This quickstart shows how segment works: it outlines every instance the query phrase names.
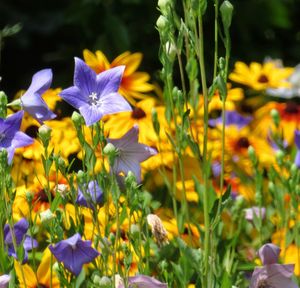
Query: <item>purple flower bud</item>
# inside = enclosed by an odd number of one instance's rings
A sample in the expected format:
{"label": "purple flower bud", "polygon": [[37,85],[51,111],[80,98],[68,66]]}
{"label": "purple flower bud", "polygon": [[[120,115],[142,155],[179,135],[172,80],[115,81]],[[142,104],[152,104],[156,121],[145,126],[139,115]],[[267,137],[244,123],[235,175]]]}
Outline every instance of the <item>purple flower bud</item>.
{"label": "purple flower bud", "polygon": [[258,252],[260,258],[264,266],[265,265],[274,264],[278,262],[278,260],[280,252],[281,249],[277,246],[271,243],[267,243],[260,248]]}
{"label": "purple flower bud", "polygon": [[11,276],[6,274],[4,274],[0,276],[0,288],[6,288],[8,286]]}
{"label": "purple flower bud", "polygon": [[254,214],[255,216],[255,217],[263,219],[265,218],[266,210],[266,208],[262,207],[260,208],[255,206],[250,208],[245,209],[245,219],[248,221],[253,221],[254,219]]}

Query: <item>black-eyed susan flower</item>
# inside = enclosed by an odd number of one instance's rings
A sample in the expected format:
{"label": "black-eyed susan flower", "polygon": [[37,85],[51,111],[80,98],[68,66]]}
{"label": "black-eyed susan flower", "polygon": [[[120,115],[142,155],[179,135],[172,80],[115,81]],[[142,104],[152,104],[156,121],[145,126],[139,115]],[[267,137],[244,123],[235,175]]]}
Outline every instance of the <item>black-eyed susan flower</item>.
{"label": "black-eyed susan flower", "polygon": [[252,62],[249,66],[242,62],[238,61],[235,65],[234,71],[229,75],[229,79],[234,82],[242,84],[251,88],[255,90],[264,90],[270,88],[288,87],[289,83],[285,80],[293,73],[294,69],[292,68],[287,68],[279,67],[273,62],[268,62],[261,64],[256,62]]}
{"label": "black-eyed susan flower", "polygon": [[154,86],[148,83],[150,77],[148,73],[144,72],[136,72],[142,60],[142,53],[132,53],[128,51],[124,52],[116,58],[110,63],[109,62],[104,54],[99,50],[94,53],[86,49],[83,52],[84,59],[88,66],[92,68],[97,74],[114,67],[122,65],[126,67],[124,72],[119,91],[130,103],[134,105],[137,99],[143,99],[147,96],[144,94],[153,90]]}

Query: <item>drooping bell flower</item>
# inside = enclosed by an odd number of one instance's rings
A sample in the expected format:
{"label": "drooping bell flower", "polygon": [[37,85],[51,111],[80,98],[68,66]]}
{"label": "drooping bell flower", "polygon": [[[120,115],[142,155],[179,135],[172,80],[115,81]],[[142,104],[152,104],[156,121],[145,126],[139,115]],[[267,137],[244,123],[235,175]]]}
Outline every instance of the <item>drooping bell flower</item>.
{"label": "drooping bell flower", "polygon": [[23,147],[29,145],[33,143],[33,139],[24,133],[19,131],[24,113],[24,111],[20,111],[10,116],[5,119],[0,118],[0,150],[5,149],[8,155],[8,163],[11,164],[14,154],[16,148]]}
{"label": "drooping bell flower", "polygon": [[103,192],[100,188],[96,180],[88,182],[88,185],[85,185],[82,191],[79,187],[78,189],[78,193],[76,201],[77,204],[86,207],[95,209],[95,204],[99,204],[103,199]]}
{"label": "drooping bell flower", "polygon": [[45,91],[49,89],[52,81],[52,69],[43,69],[33,75],[31,84],[27,91],[22,95],[20,99],[22,108],[38,121],[41,125],[45,121],[55,118],[56,116],[48,107],[46,103],[41,96]]}
{"label": "drooping bell flower", "polygon": [[157,154],[157,152],[155,149],[143,144],[138,143],[138,139],[139,129],[137,125],[133,125],[135,126],[127,132],[124,136],[119,139],[107,139],[107,142],[113,145],[116,150],[116,155],[112,169],[115,174],[124,173],[126,176],[130,170],[135,176],[138,183],[141,182],[141,170],[140,163],[146,160],[150,157]]}
{"label": "drooping bell flower", "polygon": [[105,71],[97,75],[96,73],[79,58],[75,58],[74,85],[62,91],[60,95],[63,99],[75,108],[79,110],[84,119],[87,126],[91,125],[102,119],[104,115],[127,111],[131,111],[132,110],[130,106],[126,101],[118,92],[125,66],[119,66]]}
{"label": "drooping bell flower", "polygon": [[260,248],[258,253],[263,265],[262,267],[256,267],[252,275],[250,286],[250,288],[272,287],[273,288],[295,288],[299,287],[290,279],[293,275],[294,268],[295,264],[277,264],[280,252],[280,248],[275,245],[271,243],[267,243]]}
{"label": "drooping bell flower", "polygon": [[67,269],[72,273],[77,276],[79,275],[81,271],[84,264],[92,262],[99,254],[98,251],[91,247],[91,241],[87,240],[88,241],[83,241],[80,234],[76,232],[76,234],[69,238],[65,240],[59,242],[54,245],[50,245],[49,248],[52,253],[58,261],[63,263],[66,269]]}
{"label": "drooping bell flower", "polygon": [[26,235],[29,225],[28,221],[24,218],[23,218],[17,222],[13,227],[12,229],[14,236],[12,235],[11,230],[8,224],[7,223],[4,227],[4,241],[7,247],[8,251],[8,255],[13,256],[16,260],[17,258],[17,253],[14,246],[13,241],[13,237],[15,237],[16,245],[19,246],[23,243],[24,253],[24,255],[22,263],[23,263],[27,262],[28,258],[28,254],[27,252],[38,246],[38,245],[37,241],[28,235]]}

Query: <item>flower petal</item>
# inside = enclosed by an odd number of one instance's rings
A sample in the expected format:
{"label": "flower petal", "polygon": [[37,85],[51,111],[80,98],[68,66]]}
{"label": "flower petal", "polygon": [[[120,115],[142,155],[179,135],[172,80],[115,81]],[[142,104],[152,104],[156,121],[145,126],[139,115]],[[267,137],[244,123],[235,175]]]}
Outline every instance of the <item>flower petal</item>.
{"label": "flower petal", "polygon": [[116,93],[109,93],[111,94],[103,95],[100,97],[101,105],[100,109],[102,110],[103,115],[113,114],[116,113],[121,112],[132,111],[132,109],[130,105],[128,103],[120,94]]}
{"label": "flower petal", "polygon": [[102,112],[102,110],[95,106],[87,105],[85,105],[81,107],[80,106],[79,110],[82,116],[84,117],[86,125],[89,126],[101,120],[104,115]]}
{"label": "flower petal", "polygon": [[59,94],[63,100],[64,100],[72,106],[78,109],[83,106],[87,104],[88,104],[88,95],[84,95],[77,86],[72,86],[60,92]]}
{"label": "flower petal", "polygon": [[260,248],[258,252],[260,258],[264,266],[265,265],[274,264],[278,262],[278,260],[281,249],[277,246],[271,243],[267,243]]}
{"label": "flower petal", "polygon": [[76,57],[75,58],[75,62],[74,81],[74,85],[78,87],[84,95],[88,96],[97,91],[96,80],[96,74],[90,67],[85,64],[85,62],[80,59]]}
{"label": "flower petal", "polygon": [[51,84],[52,80],[53,74],[51,69],[43,69],[33,75],[31,84],[27,91],[23,96],[27,94],[28,93],[30,94],[35,93],[42,94],[47,90],[48,90]]}
{"label": "flower petal", "polygon": [[115,93],[118,91],[122,78],[123,73],[125,68],[125,66],[119,66],[105,71],[97,75],[97,90],[100,95],[100,97],[111,93]]}

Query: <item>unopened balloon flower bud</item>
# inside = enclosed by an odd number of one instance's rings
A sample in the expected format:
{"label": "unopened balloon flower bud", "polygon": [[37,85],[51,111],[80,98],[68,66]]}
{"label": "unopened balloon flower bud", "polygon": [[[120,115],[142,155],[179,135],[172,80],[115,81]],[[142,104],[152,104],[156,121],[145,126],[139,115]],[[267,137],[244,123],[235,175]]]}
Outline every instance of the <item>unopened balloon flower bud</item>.
{"label": "unopened balloon flower bud", "polygon": [[164,29],[168,26],[168,21],[166,17],[162,15],[161,14],[157,20],[156,25],[159,31],[160,29],[160,31]]}
{"label": "unopened balloon flower bud", "polygon": [[171,7],[172,3],[172,0],[159,0],[158,2],[158,6],[161,12],[165,15],[167,14],[169,7]]}
{"label": "unopened balloon flower bud", "polygon": [[225,0],[220,7],[220,10],[223,24],[225,29],[229,29],[230,25],[231,25],[233,9],[233,6],[229,1]]}
{"label": "unopened balloon flower bud", "polygon": [[74,111],[71,117],[72,120],[76,127],[79,127],[84,124],[84,120],[83,118],[78,112]]}
{"label": "unopened balloon flower bud", "polygon": [[49,143],[51,137],[51,133],[52,129],[46,125],[45,124],[40,127],[39,126],[38,133],[39,137],[41,140],[44,146],[45,147],[46,147],[50,144]]}
{"label": "unopened balloon flower bud", "polygon": [[275,125],[278,127],[280,122],[280,117],[279,113],[276,109],[272,109],[270,113],[270,114]]}
{"label": "unopened balloon flower bud", "polygon": [[65,198],[68,192],[68,186],[64,184],[57,184],[56,191],[60,194],[62,198]]}
{"label": "unopened balloon flower bud", "polygon": [[40,218],[42,223],[45,224],[49,223],[51,220],[55,218],[55,213],[54,215],[50,209],[48,209],[40,213]]}

